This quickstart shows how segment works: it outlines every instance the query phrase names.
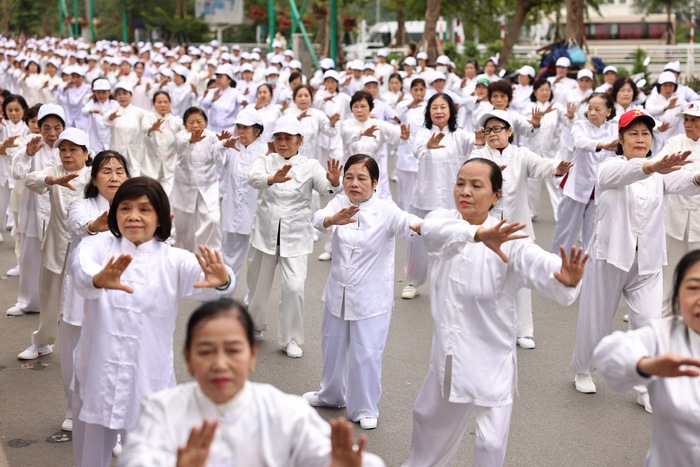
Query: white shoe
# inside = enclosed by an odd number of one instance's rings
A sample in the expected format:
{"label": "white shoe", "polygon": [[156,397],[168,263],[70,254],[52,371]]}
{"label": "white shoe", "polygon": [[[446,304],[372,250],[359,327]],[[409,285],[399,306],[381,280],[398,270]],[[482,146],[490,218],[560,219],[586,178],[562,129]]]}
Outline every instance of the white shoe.
{"label": "white shoe", "polygon": [[115,457],[119,457],[122,452],[122,442],[121,435],[118,435],[117,442],[114,447],[112,451],[112,455]]}
{"label": "white shoe", "polygon": [[24,314],[24,310],[16,306],[13,306],[6,310],[6,315],[9,316],[20,316]]}
{"label": "white shoe", "polygon": [[6,274],[9,277],[18,277],[20,274],[20,270],[18,265],[8,270]]}
{"label": "white shoe", "polygon": [[332,254],[329,252],[324,251],[324,252],[319,255],[318,260],[321,261],[330,261],[332,258]]}
{"label": "white shoe", "polygon": [[308,392],[303,394],[303,398],[312,406],[317,407],[342,408],[346,406],[345,404],[340,405],[336,405],[328,404],[321,400],[318,396],[318,392],[311,391],[313,392]]}
{"label": "white shoe", "polygon": [[575,376],[574,383],[576,390],[582,393],[587,394],[592,394],[596,393],[596,387],[594,382],[590,374],[586,373],[577,373]]}
{"label": "white shoe", "polygon": [[416,286],[410,285],[405,286],[402,292],[401,297],[403,299],[412,299],[419,295],[420,295],[420,293]]}
{"label": "white shoe", "polygon": [[649,393],[647,392],[642,392],[644,393],[639,393],[637,397],[637,402],[640,406],[644,407],[645,411],[649,413],[653,413],[652,408],[650,401]]}
{"label": "white shoe", "polygon": [[284,348],[284,350],[289,358],[298,358],[302,357],[303,353],[302,349],[301,349],[295,341],[296,340],[293,340],[289,341]]}
{"label": "white shoe", "polygon": [[66,418],[62,424],[61,428],[63,431],[72,432],[73,430],[73,423],[72,418]]}
{"label": "white shoe", "polygon": [[535,347],[535,342],[533,337],[518,337],[517,340],[517,345],[524,349],[534,349]]}
{"label": "white shoe", "polygon": [[629,315],[627,314],[625,314],[622,319],[623,319],[624,322],[629,322]]}
{"label": "white shoe", "polygon": [[32,360],[42,356],[48,355],[53,352],[53,345],[49,344],[38,346],[33,344],[18,355],[18,358],[22,360]]}
{"label": "white shoe", "polygon": [[375,429],[376,428],[378,423],[377,418],[371,417],[365,417],[361,419],[360,420],[360,425],[362,429],[367,430]]}

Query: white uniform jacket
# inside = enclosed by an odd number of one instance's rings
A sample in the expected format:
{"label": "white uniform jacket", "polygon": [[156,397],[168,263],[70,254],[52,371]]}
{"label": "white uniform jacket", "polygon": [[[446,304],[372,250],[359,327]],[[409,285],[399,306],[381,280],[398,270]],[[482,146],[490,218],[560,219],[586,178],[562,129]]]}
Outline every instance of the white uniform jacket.
{"label": "white uniform jacket", "polygon": [[222,208],[221,225],[224,232],[236,233],[250,236],[258,197],[258,190],[251,186],[248,181],[251,169],[256,160],[267,153],[267,144],[259,138],[246,148],[239,142],[235,143],[238,151],[226,147],[221,189],[222,197]]}
{"label": "white uniform jacket", "polygon": [[[523,287],[535,290],[566,307],[576,299],[580,287],[566,287],[554,278],[554,273],[561,269],[561,257],[544,251],[528,239],[505,242],[502,247],[510,262],[505,264],[496,254],[481,243],[474,243],[474,236],[480,226],[467,223],[456,210],[441,209],[430,213],[421,226],[421,233],[430,257],[430,301],[434,328],[430,361],[437,373],[443,393],[454,403],[471,403],[487,407],[499,407],[511,404],[516,390],[516,354],[517,318],[515,307],[515,297],[518,290]],[[452,357],[451,387],[445,392],[445,363],[448,356]],[[483,225],[489,227],[497,224],[498,220],[488,217]]]}
{"label": "white uniform jacket", "polygon": [[571,161],[575,165],[569,170],[567,179],[562,193],[577,202],[586,204],[590,199],[597,180],[597,173],[599,165],[606,159],[615,156],[614,152],[606,150],[595,151],[598,143],[607,143],[616,139],[618,134],[617,124],[610,122],[605,122],[599,128],[586,120],[581,120],[574,123],[571,133],[574,150]]}
{"label": "white uniform jacket", "polygon": [[458,128],[454,133],[447,126],[442,131],[445,135],[440,144],[445,148],[435,149],[427,149],[427,142],[434,133],[439,133],[440,129],[434,124],[431,129],[421,128],[414,137],[412,146],[414,157],[418,159],[419,165],[411,203],[414,208],[428,211],[440,208],[448,208],[454,206],[453,188],[461,165],[467,160],[473,148],[474,138],[472,134]]}
{"label": "white uniform jacket", "polygon": [[[193,288],[193,284],[204,279],[204,274],[194,254],[153,239],[137,247],[124,237],[118,239],[111,234],[89,237],[80,242],[72,259],[71,267],[76,289],[85,299],[85,314],[82,334],[75,351],[75,375],[79,385],[79,395],[83,403],[79,418],[86,423],[98,424],[113,429],[131,430],[137,423],[142,397],[176,385],[173,363],[173,336],[180,299],[213,300],[230,293],[235,282],[234,274],[228,269],[231,278],[227,289]],[[93,284],[93,276],[99,272],[112,256],[117,257],[122,254],[130,254],[134,258],[122,275],[121,282],[133,288],[133,294],[117,290],[96,289]]]}
{"label": "white uniform jacket", "polygon": [[[344,147],[345,160],[352,155],[359,154],[366,154],[378,161],[381,159],[381,149],[384,144],[391,146],[397,146],[401,141],[401,131],[400,126],[391,124],[387,122],[373,118],[369,118],[364,122],[359,122],[355,117],[342,122],[341,127],[341,136]],[[362,132],[375,124],[379,128],[374,134],[375,138],[361,135]]]}
{"label": "white uniform jacket", "polygon": [[[321,136],[331,139],[336,137],[339,133],[340,122],[336,122],[336,126],[331,126],[329,118],[321,111],[311,107],[306,110],[308,116],[300,120],[302,127],[304,139],[302,145],[299,149],[299,154],[311,159],[322,160],[320,141]],[[289,115],[297,117],[302,113],[297,107],[285,110],[285,115]]]}
{"label": "white uniform jacket", "polygon": [[136,161],[138,170],[142,163],[144,155],[144,135],[141,129],[142,121],[149,112],[132,104],[126,107],[118,106],[116,110],[118,117],[111,121],[109,117],[114,111],[103,115],[103,121],[106,127],[109,127],[111,131],[111,148],[124,156],[129,161]]}
{"label": "white uniform jacket", "polygon": [[83,83],[79,88],[67,87],[58,91],[58,103],[64,108],[66,119],[65,123],[67,128],[71,127],[75,127],[87,132],[89,131],[89,123],[87,117],[83,116],[81,112],[92,91],[89,85]]}
{"label": "white uniform jacket", "polygon": [[[81,111],[83,116],[87,118],[89,123],[89,129],[88,133],[89,141],[89,146],[92,151],[99,152],[103,150],[110,149],[111,145],[111,135],[110,128],[105,125],[104,116],[110,114],[119,107],[118,101],[109,99],[101,103],[90,98]],[[99,113],[93,113],[92,110],[99,110]]]}
{"label": "white uniform jacket", "polygon": [[[266,156],[259,156],[250,171],[249,180],[250,185],[259,190],[257,205],[251,236],[251,246],[269,255],[275,255],[278,244],[280,257],[293,257],[313,252],[313,227],[311,221],[311,197],[314,190],[323,196],[333,194],[342,191],[342,184],[334,188],[326,177],[326,171],[318,161],[298,155],[285,159],[275,152]],[[268,185],[267,180],[286,164],[293,164],[288,174],[292,179],[283,183]]]}
{"label": "white uniform jacket", "polygon": [[213,99],[217,90],[210,90],[202,100],[201,105],[206,112],[208,117],[208,125],[210,130],[218,133],[222,131],[231,129],[234,125],[235,119],[240,109],[240,100],[242,100],[241,94],[234,88],[229,87],[221,93],[219,98],[215,101]]}
{"label": "white uniform jacket", "polygon": [[[675,239],[683,241],[687,229],[689,242],[700,242],[700,199],[700,195],[689,196],[667,195],[667,207],[665,211],[665,222],[666,234]],[[697,173],[700,169],[700,141],[695,141],[682,134],[671,137],[658,155],[659,157],[688,150],[693,151],[687,159],[693,163],[685,165],[682,169]]]}
{"label": "white uniform jacket", "polygon": [[[61,274],[64,267],[70,241],[68,226],[68,207],[74,201],[83,197],[84,188],[90,179],[91,168],[86,166],[78,171],[70,172],[66,171],[62,164],[48,166],[42,170],[28,174],[25,183],[25,188],[41,195],[48,193],[51,206],[51,212],[45,236],[42,242],[42,266],[54,273]],[[46,185],[45,180],[48,176],[60,177],[69,174],[76,174],[80,175],[69,183],[74,186],[75,190],[59,185]]]}
{"label": "white uniform jacket", "polygon": [[186,110],[191,106],[195,105],[197,96],[193,91],[191,85],[188,83],[184,83],[180,86],[174,85],[168,91],[171,99],[172,107],[171,112],[182,119]]}
{"label": "white uniform jacket", "polygon": [[[183,130],[184,126],[181,118],[171,113],[162,116],[155,112],[149,112],[144,116],[141,126],[141,130],[145,136],[146,150],[148,156],[166,165],[170,165],[174,168],[177,157],[175,145],[175,138],[177,133]],[[160,131],[154,131],[149,134],[149,130],[158,119],[164,120],[160,127]]]}
{"label": "white uniform jacket", "polygon": [[[0,142],[3,142],[11,136],[20,136],[15,140],[15,144],[19,147],[20,141],[25,139],[23,137],[29,134],[29,129],[25,122],[21,120],[16,124],[5,118],[2,125],[0,125]],[[6,186],[13,187],[14,178],[12,176],[12,158],[9,154],[6,156],[0,156],[0,186]]]}
{"label": "white uniform jacket", "polygon": [[700,465],[700,377],[642,377],[637,371],[637,364],[642,357],[654,357],[664,353],[672,352],[681,356],[697,358],[700,354],[700,335],[685,325],[680,317],[669,317],[664,319],[652,321],[649,326],[625,333],[617,331],[603,339],[596,348],[593,357],[593,364],[602,374],[615,392],[625,393],[640,385],[647,386],[654,411],[652,417],[652,442],[645,461],[645,466],[670,466],[676,467]]}
{"label": "white uniform jacket", "polygon": [[620,156],[605,160],[599,167],[596,194],[597,205],[595,230],[590,250],[596,259],[604,260],[608,263],[624,271],[629,271],[635,259],[635,253],[638,248],[638,267],[640,275],[659,272],[666,263],[666,246],[665,231],[662,227],[666,202],[664,195],[668,193],[690,195],[700,194],[700,188],[694,184],[692,172],[682,170],[663,175],[656,173],[648,175],[643,173],[642,166],[648,159],[638,158],[628,160]]}
{"label": "white uniform jacket", "polygon": [[[560,147],[560,130],[573,122],[566,117],[566,105],[563,106],[557,102],[553,103],[553,110],[548,113],[543,115],[541,121],[538,131],[524,131],[517,132],[519,144],[526,147],[537,154],[547,158],[557,158]],[[534,110],[538,109],[544,112],[552,103],[548,102],[543,103],[537,102],[528,102],[525,108],[524,115],[531,115]],[[527,118],[523,116],[523,121]]]}
{"label": "white uniform jacket", "polygon": [[520,147],[510,144],[502,151],[485,146],[472,152],[469,158],[483,158],[491,160],[500,166],[506,165],[503,175],[502,195],[495,207],[488,214],[498,219],[504,218],[511,222],[519,222],[527,225],[522,232],[534,239],[534,233],[528,204],[527,191],[527,178],[535,179],[552,178],[559,160],[543,158],[524,147]]}
{"label": "white uniform jacket", "polygon": [[332,233],[332,258],[330,274],[323,293],[323,299],[331,314],[339,318],[345,303],[344,319],[351,321],[365,319],[387,313],[394,308],[395,237],[406,238],[412,233],[408,226],[420,223],[421,219],[398,208],[394,202],[374,196],[360,205],[360,212],[355,216],[356,222],[341,226],[335,225],[327,229],[322,225],[325,218],[352,204],[345,194],[340,194],[330,201],[327,206],[314,214],[313,223],[318,230]]}
{"label": "white uniform jacket", "polygon": [[197,193],[201,195],[210,211],[219,211],[219,178],[218,171],[224,164],[224,148],[219,142],[217,135],[213,132],[206,130],[204,132],[205,139],[194,144],[190,144],[191,132],[182,129],[175,137],[175,151],[177,155],[177,164],[175,169],[174,182],[170,198],[172,207],[188,213],[196,212]]}
{"label": "white uniform jacket", "polygon": [[410,126],[410,137],[407,144],[399,145],[397,149],[397,155],[396,168],[403,171],[412,172],[417,172],[419,168],[419,160],[413,154],[413,144],[418,133],[423,127],[425,119],[425,109],[428,104],[424,101],[418,106],[414,108],[408,108],[408,105],[412,103],[414,99],[410,98],[397,103],[397,111],[402,122]]}

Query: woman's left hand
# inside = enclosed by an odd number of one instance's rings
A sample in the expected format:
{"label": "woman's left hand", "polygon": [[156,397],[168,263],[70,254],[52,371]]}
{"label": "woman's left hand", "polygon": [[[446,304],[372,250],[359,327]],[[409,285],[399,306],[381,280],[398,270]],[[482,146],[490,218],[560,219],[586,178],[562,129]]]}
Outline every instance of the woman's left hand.
{"label": "woman's left hand", "polygon": [[401,124],[400,126],[401,130],[401,134],[400,139],[405,140],[409,139],[410,135],[410,124]]}
{"label": "woman's left hand", "polygon": [[554,176],[562,176],[567,173],[569,172],[570,168],[574,165],[573,162],[569,161],[562,161],[556,166],[555,170],[553,173]]}
{"label": "woman's left hand", "polygon": [[664,377],[680,377],[685,376],[692,377],[696,377],[700,376],[700,359],[682,356],[672,353],[665,353],[654,357],[644,357],[639,360],[637,364],[637,371],[649,375]]}
{"label": "woman's left hand", "polygon": [[61,176],[47,176],[44,181],[46,185],[58,185],[63,186],[72,190],[76,192],[76,188],[69,182],[79,176],[79,174],[74,173],[72,174],[68,174]]}
{"label": "woman's left hand", "polygon": [[330,124],[331,127],[335,127],[335,126],[340,119],[340,115],[339,113],[335,113],[335,114],[327,116],[329,120]]}
{"label": "woman's left hand", "polygon": [[421,229],[422,223],[420,223],[413,225],[409,225],[409,228],[418,235],[421,235]]}
{"label": "woman's left hand", "polygon": [[573,119],[575,115],[576,107],[577,106],[573,103],[569,103],[567,104],[567,108],[566,117],[569,119]]}
{"label": "woman's left hand", "polygon": [[354,444],[354,430],[352,424],[345,419],[341,417],[330,421],[331,429],[331,460],[330,467],[362,467],[362,453],[365,449],[367,438],[365,434],[359,437],[357,448]]}
{"label": "woman's left hand", "polygon": [[334,188],[340,185],[340,176],[342,170],[339,159],[329,158],[327,162],[327,166],[328,168],[326,176],[328,180]]}
{"label": "woman's left hand", "polygon": [[666,174],[679,170],[685,165],[692,163],[693,162],[686,159],[691,153],[691,151],[686,151],[684,152],[680,152],[667,155],[660,159],[646,161],[643,165],[643,169],[644,173],[649,174],[653,173]]}
{"label": "woman's left hand", "polygon": [[205,418],[200,429],[196,426],[192,428],[186,446],[178,448],[177,457],[177,467],[205,467],[211,443],[212,443],[218,424],[217,420],[211,421]]}
{"label": "woman's left hand", "polygon": [[225,130],[218,134],[217,133],[217,137],[219,141],[224,141],[229,139],[233,136],[232,133],[226,130]]}
{"label": "woman's left hand", "polygon": [[199,245],[200,253],[195,253],[196,257],[205,276],[203,280],[195,283],[193,288],[212,288],[221,287],[227,284],[230,280],[228,272],[224,263],[220,252],[207,246]]}
{"label": "woman's left hand", "polygon": [[574,287],[579,283],[583,276],[585,268],[585,265],[589,257],[587,252],[584,256],[584,251],[582,247],[577,248],[572,245],[570,255],[568,258],[564,246],[560,246],[560,252],[562,260],[561,270],[554,273],[555,278],[564,285],[570,287]]}
{"label": "woman's left hand", "polygon": [[204,140],[206,136],[204,134],[204,130],[194,130],[191,132],[191,136],[189,140],[190,144],[195,144]]}

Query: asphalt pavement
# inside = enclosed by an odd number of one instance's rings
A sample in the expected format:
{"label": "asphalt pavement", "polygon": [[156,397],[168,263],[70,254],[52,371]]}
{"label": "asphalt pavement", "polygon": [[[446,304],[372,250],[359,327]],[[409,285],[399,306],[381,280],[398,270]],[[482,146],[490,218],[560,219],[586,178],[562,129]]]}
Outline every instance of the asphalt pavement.
{"label": "asphalt pavement", "polygon": [[[635,394],[615,395],[599,376],[597,395],[583,395],[574,390],[568,366],[574,340],[578,302],[567,309],[533,293],[536,350],[518,349],[518,380],[519,396],[514,403],[506,466],[641,466],[650,442],[651,416],[636,404]],[[35,314],[13,317],[6,317],[4,311],[15,303],[18,279],[2,276],[0,282],[0,466],[73,466],[71,438],[60,430],[66,404],[60,374],[58,349],[51,355],[27,362],[18,360],[16,355],[30,345],[30,334],[38,325],[39,316]],[[383,362],[383,387],[378,428],[368,432],[368,449],[382,457],[388,466],[398,466],[406,459],[410,447],[413,403],[427,371],[432,332],[428,287],[421,287],[421,295],[412,300],[401,300],[405,244],[400,240],[397,247],[395,295],[397,299]],[[321,293],[328,275],[330,263],[317,261],[325,239],[323,235],[309,259],[305,312],[306,340],[303,359],[289,359],[271,338],[262,342],[252,380],[272,384],[286,392],[299,395],[318,388],[321,371],[320,333],[322,317]],[[187,319],[197,302],[182,302],[175,335],[176,371],[179,383],[190,380],[181,353]],[[540,218],[535,224],[537,243],[549,248],[554,225],[549,201],[544,193]],[[456,466],[473,466],[474,424],[472,420],[460,448]],[[4,233],[5,240],[0,246],[0,274],[14,266],[13,242],[8,233]],[[271,336],[275,336],[277,303],[280,295],[278,276],[271,292]],[[343,409],[320,409],[319,413],[327,419],[346,414]],[[616,328],[625,329],[622,306],[613,322]],[[238,291],[239,299],[246,290],[244,282]]]}

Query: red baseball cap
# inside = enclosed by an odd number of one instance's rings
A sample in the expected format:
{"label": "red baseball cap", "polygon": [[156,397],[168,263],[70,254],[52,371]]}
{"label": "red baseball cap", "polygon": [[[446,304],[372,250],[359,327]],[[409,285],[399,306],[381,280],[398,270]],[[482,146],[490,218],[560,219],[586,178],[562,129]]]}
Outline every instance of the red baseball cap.
{"label": "red baseball cap", "polygon": [[648,123],[651,128],[655,127],[655,119],[643,111],[639,109],[635,109],[626,112],[620,116],[618,128],[618,131],[628,126],[638,119],[642,119]]}

